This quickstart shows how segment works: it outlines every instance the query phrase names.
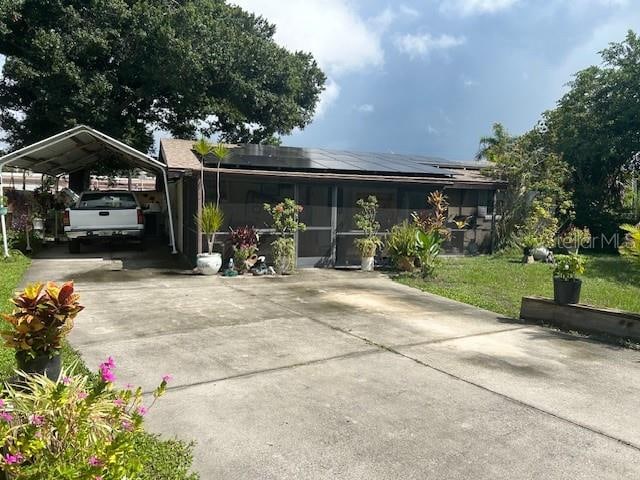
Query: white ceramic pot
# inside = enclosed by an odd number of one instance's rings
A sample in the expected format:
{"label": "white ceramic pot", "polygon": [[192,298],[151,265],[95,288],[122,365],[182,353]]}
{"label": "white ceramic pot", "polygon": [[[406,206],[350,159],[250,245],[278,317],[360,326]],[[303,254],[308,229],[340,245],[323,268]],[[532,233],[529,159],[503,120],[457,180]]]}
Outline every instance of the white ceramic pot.
{"label": "white ceramic pot", "polygon": [[362,257],[361,260],[361,267],[362,271],[373,271],[374,269],[374,257],[372,256],[370,257]]}
{"label": "white ceramic pot", "polygon": [[211,254],[206,253],[202,253],[197,256],[197,268],[199,272],[204,275],[216,275],[219,271],[222,265],[222,257],[220,253],[215,253]]}
{"label": "white ceramic pot", "polygon": [[32,220],[33,229],[37,231],[41,231],[44,230],[44,222],[42,218],[37,217]]}

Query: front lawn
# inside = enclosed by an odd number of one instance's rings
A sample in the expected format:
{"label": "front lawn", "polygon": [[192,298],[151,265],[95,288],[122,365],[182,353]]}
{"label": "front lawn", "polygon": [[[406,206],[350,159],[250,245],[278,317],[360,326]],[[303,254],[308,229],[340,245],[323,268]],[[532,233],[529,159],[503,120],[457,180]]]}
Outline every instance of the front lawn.
{"label": "front lawn", "polygon": [[[429,292],[476,306],[518,319],[522,296],[534,295],[552,298],[553,294],[552,277],[552,266],[545,264],[522,265],[520,257],[499,255],[491,256],[443,258],[435,279],[425,280],[402,275],[395,278],[401,283]],[[587,259],[586,271],[583,277],[581,302],[597,306],[615,308],[640,313],[640,271],[617,255],[589,255]]]}

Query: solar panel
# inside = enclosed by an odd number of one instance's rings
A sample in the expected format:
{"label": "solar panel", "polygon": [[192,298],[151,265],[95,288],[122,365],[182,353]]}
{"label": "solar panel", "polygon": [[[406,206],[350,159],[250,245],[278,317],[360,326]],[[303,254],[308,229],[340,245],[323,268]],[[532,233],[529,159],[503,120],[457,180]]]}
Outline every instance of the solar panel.
{"label": "solar panel", "polygon": [[[418,176],[422,175],[451,177],[454,172],[437,166],[455,164],[442,159],[404,155],[380,153],[371,153],[291,147],[281,147],[266,145],[245,144],[231,149],[228,156],[222,160],[221,165],[227,168],[273,170],[281,171],[312,172],[339,172],[360,174],[411,175]],[[215,166],[217,160],[212,156],[206,159],[205,163],[209,166]]]}

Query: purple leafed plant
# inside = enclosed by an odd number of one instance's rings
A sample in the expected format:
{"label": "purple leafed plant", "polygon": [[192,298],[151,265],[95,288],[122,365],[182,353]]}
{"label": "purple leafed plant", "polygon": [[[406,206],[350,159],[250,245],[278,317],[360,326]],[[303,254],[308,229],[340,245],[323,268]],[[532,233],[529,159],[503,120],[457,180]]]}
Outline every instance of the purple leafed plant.
{"label": "purple leafed plant", "polygon": [[235,250],[255,248],[258,244],[258,235],[254,227],[250,226],[243,226],[235,229],[231,228],[230,240]]}

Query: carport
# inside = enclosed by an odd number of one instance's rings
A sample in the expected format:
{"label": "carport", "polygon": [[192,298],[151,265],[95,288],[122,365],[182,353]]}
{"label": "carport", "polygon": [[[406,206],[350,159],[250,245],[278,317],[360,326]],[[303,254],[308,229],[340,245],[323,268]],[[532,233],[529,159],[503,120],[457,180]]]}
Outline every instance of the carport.
{"label": "carport", "polygon": [[[166,166],[157,160],[113,138],[87,126],[80,125],[8,154],[0,158],[0,197],[4,191],[1,173],[5,166],[10,166],[56,177],[66,174],[71,174],[88,168],[102,161],[115,160],[135,168],[153,171],[162,177],[169,224],[170,245],[174,254],[178,253],[176,248],[171,203],[169,192]],[[4,254],[8,257],[5,217],[1,216],[2,231],[4,242]]]}

